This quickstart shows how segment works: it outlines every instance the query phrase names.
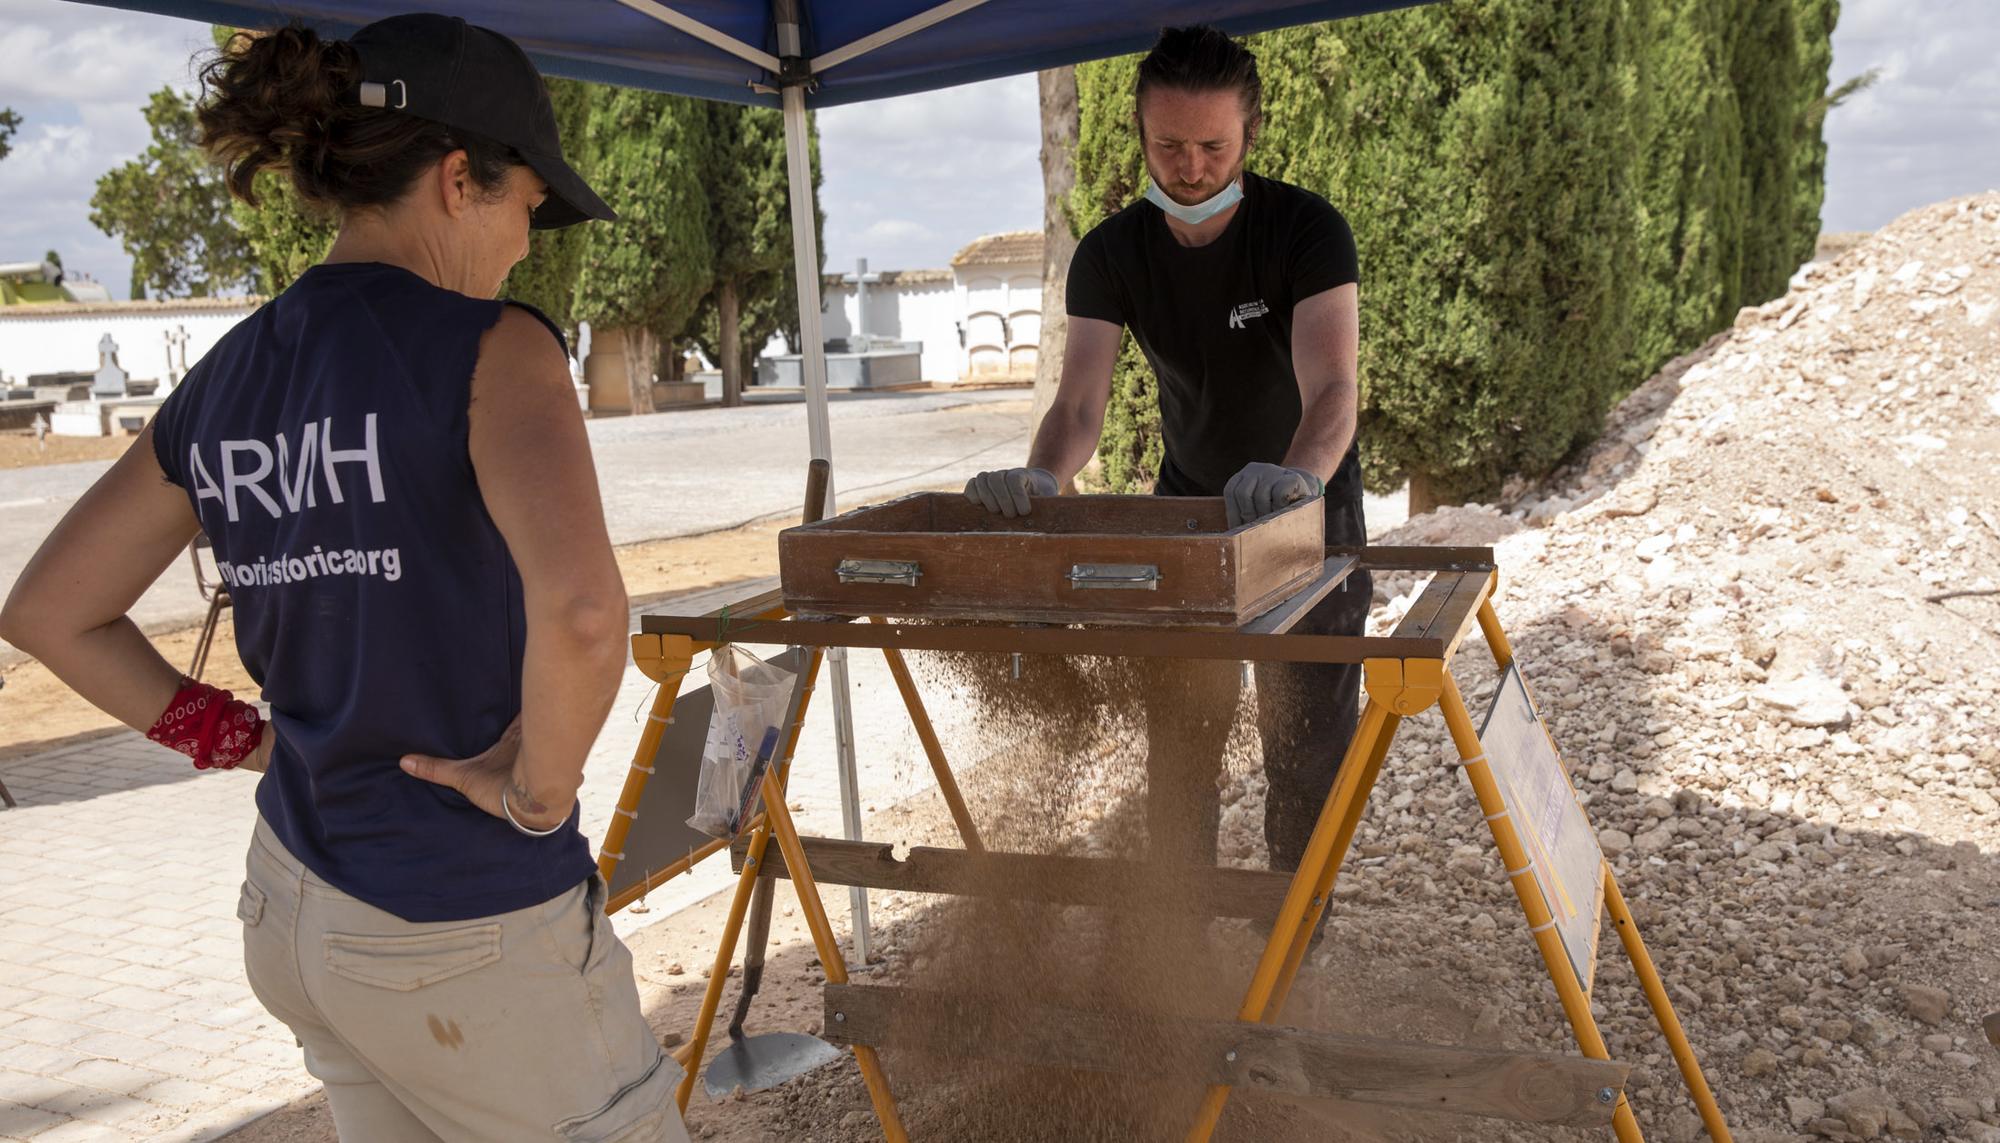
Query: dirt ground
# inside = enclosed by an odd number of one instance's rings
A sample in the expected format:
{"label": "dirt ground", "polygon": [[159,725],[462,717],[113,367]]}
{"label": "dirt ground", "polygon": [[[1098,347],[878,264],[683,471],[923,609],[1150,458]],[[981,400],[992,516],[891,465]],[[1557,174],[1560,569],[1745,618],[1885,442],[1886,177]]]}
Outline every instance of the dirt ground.
{"label": "dirt ground", "polygon": [[135,437],[118,435],[96,438],[68,437],[49,434],[39,443],[31,430],[0,430],[0,470],[84,461],[117,459]]}

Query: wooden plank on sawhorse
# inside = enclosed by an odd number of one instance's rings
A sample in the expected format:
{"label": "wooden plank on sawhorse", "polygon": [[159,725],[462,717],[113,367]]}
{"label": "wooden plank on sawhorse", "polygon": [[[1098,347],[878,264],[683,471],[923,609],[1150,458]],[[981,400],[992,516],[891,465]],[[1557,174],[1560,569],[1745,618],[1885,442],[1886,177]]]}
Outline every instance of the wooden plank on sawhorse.
{"label": "wooden plank on sawhorse", "polygon": [[1240,631],[1245,634],[1281,634],[1290,632],[1306,614],[1337,587],[1343,584],[1359,562],[1353,556],[1329,556],[1324,562],[1321,575],[1299,592],[1243,626]]}
{"label": "wooden plank on sawhorse", "polygon": [[1608,1125],[1630,1069],[1627,1064],[1563,1055],[1433,1045],[1228,1021],[1213,1021],[1125,1012],[1091,1012],[1024,1004],[1019,997],[918,991],[876,986],[826,986],[823,1034],[831,1042],[918,1050],[946,1056],[1000,1060],[1115,1074],[1140,1074],[1264,1091],[1293,1097],[1322,1098],[1526,1122],[1580,1126]]}
{"label": "wooden plank on sawhorse", "polygon": [[[991,897],[1056,904],[1188,912],[1196,915],[1265,919],[1278,915],[1291,875],[1250,869],[1206,867],[1165,868],[1135,861],[913,847],[905,859],[895,859],[890,843],[804,837],[800,839],[816,882],[898,891]],[[766,876],[789,877],[781,854],[768,848]],[[746,844],[740,840],[732,849],[732,869],[741,872]]]}

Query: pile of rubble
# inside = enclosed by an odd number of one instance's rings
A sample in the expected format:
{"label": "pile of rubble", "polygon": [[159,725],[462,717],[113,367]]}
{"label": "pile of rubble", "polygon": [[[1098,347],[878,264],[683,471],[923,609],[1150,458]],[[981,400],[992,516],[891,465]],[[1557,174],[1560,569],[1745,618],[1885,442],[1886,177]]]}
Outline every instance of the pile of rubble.
{"label": "pile of rubble", "polygon": [[[2000,506],[2000,194],[1919,209],[1829,263],[1807,266],[1786,296],[1742,313],[1733,329],[1670,365],[1621,404],[1602,439],[1565,471],[1494,506],[1453,509],[1416,520],[1381,542],[1494,542],[1503,575],[1498,610],[1627,893],[1740,1138],[2000,1140],[2000,1056],[1980,1021],[2000,1006],[2000,858],[1995,766],[2000,756]],[[1474,1022],[1522,1045],[1559,1047],[1565,1040],[1461,778],[1411,759],[1448,754],[1435,716],[1408,727],[1361,843],[1366,865],[1343,884],[1342,937],[1376,942],[1412,971],[1441,946],[1460,975],[1488,973]],[[1670,1062],[1612,941],[1594,997],[1616,1056],[1641,1063],[1636,1102],[1665,1140],[1700,1137]],[[1435,939],[1439,927],[1499,931],[1516,958],[1500,964]],[[1475,643],[1459,660],[1476,711],[1493,678]],[[1377,622],[1391,625],[1411,597],[1393,582]],[[1383,938],[1383,912],[1407,915],[1409,937]]]}

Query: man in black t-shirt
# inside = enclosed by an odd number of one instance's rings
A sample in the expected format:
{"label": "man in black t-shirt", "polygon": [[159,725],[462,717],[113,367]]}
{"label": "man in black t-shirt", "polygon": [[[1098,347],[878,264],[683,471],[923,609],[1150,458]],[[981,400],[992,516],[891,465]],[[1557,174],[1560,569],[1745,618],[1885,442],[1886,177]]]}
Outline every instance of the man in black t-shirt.
{"label": "man in black t-shirt", "polygon": [[[1005,516],[1027,514],[1035,496],[1055,495],[1096,453],[1123,331],[1129,329],[1157,375],[1165,454],[1155,493],[1226,498],[1231,525],[1258,519],[1303,498],[1323,497],[1329,544],[1366,543],[1355,431],[1358,264],[1353,237],[1344,218],[1319,195],[1242,170],[1261,121],[1261,88],[1252,54],[1218,30],[1198,27],[1166,30],[1138,69],[1137,106],[1143,153],[1152,182],[1146,200],[1124,208],[1084,236],[1072,260],[1067,289],[1068,332],[1058,393],[1034,440],[1027,467],[982,473],[967,484],[968,497]],[[1239,698],[1237,665],[1190,662],[1150,673],[1145,690],[1149,745],[1148,837],[1156,857],[1213,864],[1216,856],[1219,764]],[[1273,869],[1295,870],[1355,728],[1361,676],[1356,665],[1257,664],[1258,719],[1268,786],[1265,829]],[[1362,571],[1317,606],[1295,630],[1323,634],[1361,634],[1373,587]]]}

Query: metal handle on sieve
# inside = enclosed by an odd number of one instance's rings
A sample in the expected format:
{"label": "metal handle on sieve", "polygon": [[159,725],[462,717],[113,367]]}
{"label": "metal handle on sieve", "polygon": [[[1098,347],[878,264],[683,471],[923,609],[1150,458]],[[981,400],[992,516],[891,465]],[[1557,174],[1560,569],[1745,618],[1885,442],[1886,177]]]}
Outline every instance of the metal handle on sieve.
{"label": "metal handle on sieve", "polygon": [[856,559],[842,559],[837,566],[837,579],[842,583],[898,584],[903,586],[916,587],[921,574],[920,564],[915,561],[903,561]]}
{"label": "metal handle on sieve", "polygon": [[1077,564],[1070,569],[1068,577],[1074,589],[1106,589],[1157,590],[1160,580],[1159,568],[1155,565],[1115,564]]}

